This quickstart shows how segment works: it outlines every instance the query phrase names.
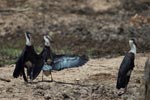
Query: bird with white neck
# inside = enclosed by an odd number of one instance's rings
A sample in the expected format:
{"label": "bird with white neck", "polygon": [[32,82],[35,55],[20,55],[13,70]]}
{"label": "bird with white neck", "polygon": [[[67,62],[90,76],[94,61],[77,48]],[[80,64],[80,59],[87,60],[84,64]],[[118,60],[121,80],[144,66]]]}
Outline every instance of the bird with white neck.
{"label": "bird with white neck", "polygon": [[31,37],[31,33],[29,32],[25,32],[26,44],[27,46],[31,46],[32,45],[31,41],[32,41]]}
{"label": "bird with white neck", "polygon": [[137,50],[136,52],[136,46],[137,46],[135,41],[134,39],[130,39],[129,42],[130,48],[129,52],[124,56],[126,57],[124,57],[119,69],[118,74],[117,82],[116,87],[119,91],[118,94],[120,96],[125,93],[126,93],[127,89],[128,82],[129,82],[132,71],[133,70],[135,65],[134,66],[134,61]]}
{"label": "bird with white neck", "polygon": [[132,40],[129,40],[129,44],[131,49],[130,50],[130,51],[128,52],[133,53],[136,55],[136,43],[134,39],[130,39]]}

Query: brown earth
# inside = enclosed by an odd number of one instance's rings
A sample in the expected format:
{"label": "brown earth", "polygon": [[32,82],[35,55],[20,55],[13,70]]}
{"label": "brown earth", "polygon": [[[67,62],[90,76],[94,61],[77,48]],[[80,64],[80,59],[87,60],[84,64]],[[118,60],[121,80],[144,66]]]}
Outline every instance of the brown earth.
{"label": "brown earth", "polygon": [[[150,10],[150,6],[147,0],[141,0],[145,2],[140,3],[136,2],[129,2],[132,0],[0,0],[0,62],[10,61],[13,59],[15,62],[19,52],[15,54],[11,55],[14,50],[21,51],[24,46],[24,32],[29,31],[33,33],[34,44],[36,48],[43,47],[42,34],[45,33],[50,33],[54,41],[53,48],[56,53],[86,54],[90,56],[103,57],[101,56],[107,55],[106,58],[93,59],[91,58],[89,62],[82,67],[70,69],[63,70],[58,72],[53,72],[54,82],[41,82],[41,75],[31,84],[24,83],[22,78],[14,79],[12,76],[14,65],[10,65],[2,66],[5,64],[0,64],[1,68],[0,69],[0,79],[2,78],[10,80],[12,82],[5,82],[4,80],[0,80],[0,100],[62,100],[60,99],[67,100],[138,100],[140,95],[140,88],[142,81],[144,66],[147,57],[142,54],[138,54],[135,62],[136,66],[132,74],[127,93],[121,97],[117,96],[115,87],[116,83],[117,72],[120,64],[122,60],[123,56],[115,57],[119,54],[124,54],[129,47],[128,42],[129,38],[136,38],[138,45],[138,52],[150,50],[150,33],[150,16],[149,14]],[[49,80],[49,78],[45,76],[45,80]],[[121,4],[123,1],[123,5]]]}
{"label": "brown earth", "polygon": [[[33,42],[39,46],[42,42],[41,34],[52,32],[51,36],[53,37],[54,41],[54,48],[58,50],[62,49],[66,49],[70,51],[74,51],[73,53],[81,54],[82,53],[99,56],[106,54],[123,53],[128,47],[121,45],[128,43],[129,38],[136,38],[140,47],[139,51],[149,51],[150,47],[149,40],[150,18],[149,14],[150,10],[150,6],[148,0],[139,0],[144,1],[135,5],[134,2],[130,2],[130,0],[62,0],[13,0],[15,1],[7,0],[1,0],[0,3],[0,44],[4,44],[8,46],[8,48],[17,48],[21,49],[23,43],[19,41],[24,39],[23,33],[26,31],[29,31],[33,33],[33,37],[37,40]],[[129,10],[124,9],[120,4],[125,1],[130,5]],[[142,15],[143,19],[142,20],[137,17]],[[117,44],[110,48],[109,49],[108,45],[112,45]],[[135,14],[138,16],[134,18]],[[136,9],[137,6],[140,9]]]}
{"label": "brown earth", "polygon": [[12,0],[0,0],[0,62],[0,66],[10,63],[14,63],[20,52],[24,46],[25,43],[24,32],[29,30],[32,34],[33,39],[33,43],[36,49],[41,50],[43,45],[43,41],[42,34],[49,33],[54,41],[52,45],[53,49],[56,53],[71,54],[76,54],[78,55],[85,54],[92,58],[99,57],[109,56],[113,57],[117,55],[124,54],[129,47],[124,45],[128,45],[128,41],[130,38],[134,38],[137,40],[138,48],[138,52],[149,52],[150,48],[150,33],[150,14],[149,16],[150,9],[150,5],[149,0],[87,0]]}
{"label": "brown earth", "polygon": [[61,71],[57,71],[52,73],[53,74],[54,82],[49,82],[50,78],[45,76],[45,78],[44,76],[45,82],[41,82],[41,73],[38,77],[32,84],[28,83],[24,83],[22,78],[14,79],[12,76],[14,65],[9,65],[2,68],[0,68],[0,78],[10,79],[10,82],[0,81],[0,100],[53,100],[139,100],[140,92],[140,88],[142,81],[143,73],[145,62],[147,58],[148,57],[145,57],[150,54],[144,54],[147,55],[141,54],[137,54],[135,62],[135,67],[130,80],[128,88],[128,92],[120,97],[118,96],[117,96],[115,87],[116,83],[116,79],[119,66],[123,58],[123,56],[118,57],[109,59],[107,58],[94,59],[90,59],[84,66],[78,68],[66,69]]}

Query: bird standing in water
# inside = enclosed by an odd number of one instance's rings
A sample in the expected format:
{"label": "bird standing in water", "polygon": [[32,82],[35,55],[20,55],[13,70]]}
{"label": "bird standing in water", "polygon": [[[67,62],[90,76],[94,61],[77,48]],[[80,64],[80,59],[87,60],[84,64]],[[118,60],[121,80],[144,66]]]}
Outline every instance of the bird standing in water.
{"label": "bird standing in water", "polygon": [[119,90],[118,95],[120,96],[126,92],[127,90],[127,86],[130,79],[131,73],[135,65],[134,66],[134,61],[136,53],[136,43],[134,39],[130,39],[132,40],[129,40],[129,44],[131,49],[130,50],[125,56],[121,64],[119,69],[117,81],[116,88]]}

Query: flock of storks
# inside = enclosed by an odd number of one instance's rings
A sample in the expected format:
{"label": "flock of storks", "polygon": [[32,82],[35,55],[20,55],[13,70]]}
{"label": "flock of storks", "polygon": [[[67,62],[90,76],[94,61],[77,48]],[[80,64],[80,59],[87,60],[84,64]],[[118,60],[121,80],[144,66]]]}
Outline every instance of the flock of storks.
{"label": "flock of storks", "polygon": [[[86,63],[88,60],[88,58],[87,57],[83,55],[84,56],[67,55],[58,55],[52,52],[51,48],[50,47],[50,37],[47,35],[42,36],[44,37],[45,44],[43,49],[41,53],[39,54],[36,53],[34,47],[31,42],[32,39],[31,36],[30,32],[26,32],[25,34],[26,40],[26,45],[21,54],[17,60],[15,70],[14,68],[13,76],[14,78],[18,78],[19,76],[23,76],[24,81],[28,82],[28,77],[31,81],[32,80],[36,79],[42,69],[43,71],[43,72],[46,76],[50,75],[52,70],[56,70],[58,71],[67,68],[77,67],[82,65]],[[27,68],[27,72],[25,72],[25,68]]]}
{"label": "flock of storks", "polygon": [[[88,57],[84,55],[83,56],[71,55],[58,55],[53,52],[51,48],[51,39],[48,34],[46,34],[43,36],[44,42],[44,47],[41,53],[39,54],[36,53],[31,41],[32,40],[30,32],[26,32],[25,34],[26,40],[26,45],[21,54],[17,60],[16,65],[14,70],[13,75],[14,78],[18,78],[19,76],[23,76],[24,81],[27,82],[28,82],[28,78],[31,81],[37,78],[37,77],[42,70],[42,82],[43,80],[43,74],[47,76],[51,75],[51,81],[53,81],[52,75],[51,72],[53,70],[59,71],[66,68],[78,67],[83,65],[88,61]],[[121,95],[125,93],[126,92],[128,83],[130,79],[131,73],[135,65],[134,66],[134,61],[136,53],[136,44],[134,39],[130,39],[132,40],[129,40],[130,50],[125,56],[120,66],[118,73],[118,75],[116,87],[119,91],[119,93],[117,94]],[[26,67],[27,71],[26,73],[25,69]]]}

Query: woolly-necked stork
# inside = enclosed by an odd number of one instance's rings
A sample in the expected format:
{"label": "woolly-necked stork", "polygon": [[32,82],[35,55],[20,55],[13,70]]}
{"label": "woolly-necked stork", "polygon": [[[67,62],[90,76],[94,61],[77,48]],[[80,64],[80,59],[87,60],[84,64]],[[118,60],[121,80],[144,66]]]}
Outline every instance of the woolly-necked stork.
{"label": "woolly-necked stork", "polygon": [[[26,40],[26,44],[21,54],[17,60],[13,74],[14,79],[15,78],[19,78],[18,77],[23,75],[23,78],[25,82],[28,82],[28,76],[29,76],[31,81],[35,79],[37,77],[41,70],[40,70],[44,64],[44,62],[41,55],[39,55],[36,53],[32,44],[31,41],[32,40],[30,32],[26,32],[25,34]],[[27,68],[27,77],[25,73],[25,72],[25,68]]]}
{"label": "woolly-necked stork", "polygon": [[134,61],[136,53],[136,43],[134,39],[130,39],[132,40],[129,40],[129,44],[131,49],[130,50],[128,53],[127,52],[120,66],[118,74],[117,82],[116,87],[119,91],[118,95],[121,95],[125,93],[126,92],[128,83],[130,79],[131,73],[135,65],[134,66]]}
{"label": "woolly-necked stork", "polygon": [[[48,35],[44,35],[45,46],[44,47],[42,53],[41,51],[41,55],[42,55],[45,62],[45,64],[42,69],[44,74],[47,76],[50,75],[52,70],[59,71],[63,69],[77,67],[84,65],[88,60],[88,57],[84,56],[67,55],[56,55],[56,54],[52,52],[50,45],[50,40],[51,40],[49,36]],[[43,79],[43,73],[42,75],[42,81]],[[53,80],[52,78],[52,74],[51,76],[51,80]]]}

